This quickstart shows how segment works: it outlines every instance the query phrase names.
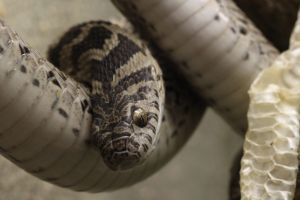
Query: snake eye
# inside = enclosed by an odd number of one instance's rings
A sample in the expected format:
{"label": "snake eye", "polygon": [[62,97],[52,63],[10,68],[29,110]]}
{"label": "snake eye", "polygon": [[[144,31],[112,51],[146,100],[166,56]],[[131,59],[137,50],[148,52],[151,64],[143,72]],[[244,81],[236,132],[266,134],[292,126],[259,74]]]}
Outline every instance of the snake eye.
{"label": "snake eye", "polygon": [[133,113],[133,120],[134,124],[135,124],[140,127],[141,127],[141,128],[146,126],[148,122],[148,116],[146,112],[146,110],[145,112],[142,108],[138,108],[134,110]]}

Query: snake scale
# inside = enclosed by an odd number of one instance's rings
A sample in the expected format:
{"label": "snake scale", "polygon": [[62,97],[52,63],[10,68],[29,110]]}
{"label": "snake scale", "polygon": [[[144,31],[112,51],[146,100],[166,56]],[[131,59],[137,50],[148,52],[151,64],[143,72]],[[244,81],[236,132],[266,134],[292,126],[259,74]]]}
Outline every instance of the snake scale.
{"label": "snake scale", "polygon": [[[174,129],[162,134],[157,146],[145,163],[124,173],[114,172],[109,169],[102,163],[102,159],[94,149],[86,145],[91,119],[90,108],[89,95],[88,83],[83,86],[75,82],[59,71],[24,44],[17,35],[2,23],[1,31],[2,55],[1,60],[6,66],[1,73],[2,79],[8,87],[1,87],[5,98],[1,101],[3,117],[0,140],[3,154],[23,168],[41,178],[59,185],[77,190],[99,191],[113,189],[131,184],[147,176],[157,169],[171,157],[188,138],[184,133],[191,133],[202,114],[182,104],[196,107],[200,102],[195,102],[187,88],[177,87],[175,81],[166,82],[166,102],[171,102],[178,97],[176,105],[166,106],[166,115],[162,125]],[[272,47],[268,43],[255,28],[240,12],[231,1],[138,1],[129,3],[125,1],[113,1],[127,14],[134,24],[147,29],[145,37],[149,37],[148,33],[152,33],[162,49],[166,49],[168,55],[176,62],[180,64],[183,74],[189,77],[190,84],[212,105],[241,133],[246,129],[245,120],[248,99],[245,91],[261,69],[268,67],[277,54],[276,50]],[[26,130],[34,127],[33,132],[27,131],[17,140],[14,136],[20,130]],[[171,36],[166,38],[166,32],[171,25],[176,27]],[[222,37],[231,39],[219,47],[215,41],[224,41]],[[179,79],[174,75],[168,75],[170,70],[163,70],[165,76],[172,76],[169,80]],[[178,113],[183,113],[186,118],[182,121],[177,119]],[[39,106],[45,106],[52,109],[45,109],[41,115]],[[225,77],[221,85],[213,81]],[[40,121],[39,126],[35,127],[31,123]],[[67,168],[63,167],[66,163],[74,163]],[[25,105],[21,108],[16,106],[20,102]],[[24,118],[29,112],[32,117]],[[47,141],[37,145],[37,141]],[[174,90],[169,93],[168,86]],[[9,111],[15,115],[6,115]],[[172,62],[165,65],[176,65]],[[204,66],[214,66],[208,69]],[[84,57],[82,62],[88,61]],[[186,43],[179,41],[192,41]],[[80,80],[81,76],[74,78]],[[44,134],[37,135],[39,131]],[[97,95],[102,92],[98,90]]]}

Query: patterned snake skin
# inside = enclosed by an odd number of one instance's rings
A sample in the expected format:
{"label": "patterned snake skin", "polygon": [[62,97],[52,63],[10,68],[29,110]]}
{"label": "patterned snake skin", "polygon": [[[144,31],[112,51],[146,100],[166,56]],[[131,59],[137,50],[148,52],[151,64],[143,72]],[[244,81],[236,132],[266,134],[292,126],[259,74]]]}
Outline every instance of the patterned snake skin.
{"label": "patterned snake skin", "polygon": [[[154,0],[148,1],[144,0],[136,1],[112,0],[115,4],[131,21],[135,26],[140,28],[144,36],[153,40],[162,49],[166,52],[171,59],[180,64],[178,69],[185,77],[198,95],[205,98],[215,109],[234,129],[243,134],[247,127],[246,115],[249,102],[247,91],[254,78],[260,70],[269,66],[272,61],[277,55],[277,50],[268,43],[268,42],[236,6],[232,1],[218,0],[220,1],[211,0],[163,1]],[[172,30],[171,35],[168,30]]]}
{"label": "patterned snake skin", "polygon": [[[118,133],[125,133],[124,125],[118,129],[112,131],[112,125],[103,123],[102,119],[106,117],[116,125],[120,119],[115,119],[113,115],[107,115],[107,111],[92,107],[91,113],[91,105],[96,106],[103,105],[110,96],[99,101],[99,96],[105,90],[114,90],[113,84],[103,85],[105,78],[92,75],[73,77],[77,80],[82,81],[83,85],[76,83],[39,56],[24,44],[7,26],[2,23],[0,33],[0,40],[2,48],[0,61],[5,68],[1,69],[1,77],[7,87],[0,87],[5,97],[1,102],[1,115],[2,119],[0,144],[3,154],[18,165],[36,176],[59,185],[77,190],[100,191],[114,189],[129,185],[142,179],[152,173],[173,156],[189,137],[182,134],[186,132],[190,134],[201,117],[200,108],[193,111],[192,107],[199,106],[184,85],[178,86],[176,74],[166,75],[170,68],[162,69],[166,83],[166,102],[177,102],[166,108],[165,116],[153,120],[159,125],[160,118],[162,118],[162,130],[161,137],[151,155],[147,152],[151,151],[150,143],[155,144],[154,129],[148,132],[154,137],[143,137],[140,144],[147,144],[135,147],[135,141],[130,139],[130,135],[118,139]],[[129,16],[132,19],[143,14],[147,15],[134,22],[142,26],[141,22],[147,25],[145,31],[154,33],[154,39],[158,41],[161,48],[166,48],[167,54],[181,65],[181,70],[191,78],[190,82],[230,123],[241,132],[246,129],[244,116],[247,108],[246,90],[259,71],[269,65],[277,53],[251,24],[230,1],[170,1],[139,1],[134,4],[119,0],[114,3],[131,11]],[[62,49],[55,57],[50,51],[50,57],[54,63],[70,69],[67,73],[74,74],[73,70],[79,68],[80,74],[87,74],[87,71],[79,66],[62,64],[67,62],[60,52],[65,52],[70,55],[77,44],[76,41],[67,41],[63,39],[54,49],[69,44],[70,48]],[[144,115],[146,109],[141,105],[142,109],[124,107],[124,117],[133,112],[130,123],[136,124],[137,129],[146,127],[145,122],[154,118]],[[100,50],[91,52],[96,58],[88,58],[80,53],[73,57],[74,62],[84,63],[93,62],[101,62],[106,56]],[[106,164],[113,169],[127,169],[139,163],[140,165],[123,173],[119,173],[107,168],[98,154],[99,149]],[[173,36],[164,40],[165,32],[171,26],[176,26]],[[232,38],[220,48],[213,41],[218,39],[224,42],[223,37]],[[89,137],[89,126],[92,112],[94,114],[92,133],[92,141]],[[145,99],[157,100],[160,112],[163,99],[151,99],[154,95],[148,96],[144,93]],[[188,43],[190,49],[181,43],[177,46],[179,41],[189,41],[190,38],[198,38]],[[210,82],[228,76],[221,85]],[[106,48],[111,49],[119,45],[112,42]],[[143,165],[136,157],[147,158]],[[18,138],[14,137],[21,130],[25,130]],[[102,142],[108,138],[118,142]],[[177,119],[181,112],[185,119]],[[89,82],[85,77],[92,77],[93,82]],[[111,133],[104,137],[99,135],[107,132]],[[215,73],[220,70],[229,74]],[[204,65],[214,66],[208,70]],[[135,99],[130,103],[137,103],[139,99]],[[166,20],[158,21],[164,15]],[[157,86],[157,90],[163,90],[161,86]],[[123,155],[130,157],[125,161]],[[147,8],[149,12],[140,12]],[[98,147],[97,151],[90,144]],[[213,61],[217,57],[220,62]],[[166,66],[174,66],[172,62]],[[243,69],[237,71],[237,66]],[[104,28],[111,31],[111,27]],[[153,75],[151,69],[149,74]],[[102,59],[97,59],[99,55]]]}
{"label": "patterned snake skin", "polygon": [[[129,169],[122,173],[108,168],[98,149],[94,148],[98,141],[91,142],[90,127],[92,120],[92,112],[90,98],[94,91],[89,89],[93,82],[86,82],[89,77],[74,76],[83,82],[84,86],[77,83],[40,56],[25,43],[8,26],[1,22],[0,29],[0,44],[1,48],[0,65],[0,79],[1,83],[0,92],[4,95],[0,100],[1,116],[0,144],[2,154],[19,166],[34,175],[40,178],[57,185],[75,190],[95,192],[111,190],[130,185],[144,179],[165,164],[186,142],[201,118],[204,110],[182,79],[174,72],[168,69],[174,64],[165,59],[161,66],[164,73],[163,78],[165,82],[166,93],[165,98],[169,103],[165,105],[164,114],[161,125],[161,133],[156,147],[142,165]],[[74,28],[75,33],[82,34],[92,33],[92,28],[95,27],[96,31],[101,27],[106,30],[119,29],[111,25],[103,25],[99,22],[93,22]],[[63,37],[61,42],[54,48],[59,48],[60,44],[72,44],[74,48],[69,48],[65,50],[76,50],[75,39],[89,39],[89,37]],[[92,58],[100,52],[101,48],[92,43],[85,50],[90,49]],[[75,61],[83,62],[85,58],[81,51],[75,51],[73,55],[77,53],[83,56],[74,56]],[[136,67],[144,68],[146,72],[152,74],[145,65],[140,65],[139,60],[133,60]],[[123,84],[128,87],[139,82],[138,77]],[[64,62],[63,57],[60,61],[51,50],[50,55],[54,62]],[[150,76],[145,76],[145,80],[141,83],[146,85],[152,81]],[[137,117],[134,113],[131,119],[140,123],[139,112]],[[123,144],[113,144],[117,153]],[[140,59],[140,52],[133,52],[127,59],[135,55]],[[132,124],[133,130],[137,130],[137,137],[139,138],[139,128]],[[114,48],[121,47],[119,41],[115,40]],[[139,98],[148,97],[142,90]],[[156,103],[148,105],[149,111],[153,105],[156,111]],[[153,117],[150,113],[147,118],[150,123]],[[124,65],[119,69],[126,69],[129,65]],[[149,60],[149,64],[155,64],[154,60]],[[124,117],[129,110],[125,107]],[[135,88],[131,88],[128,92],[134,92]],[[81,28],[91,31],[82,32]],[[122,159],[116,165],[124,163]],[[73,68],[69,68],[69,73],[72,73]],[[112,34],[112,39],[118,35]],[[85,69],[79,69],[83,74]],[[154,100],[149,97],[150,103]],[[119,131],[126,130],[120,127]],[[137,69],[135,74],[140,74]],[[119,34],[125,34],[120,30]],[[129,101],[130,107],[133,101]],[[151,142],[155,143],[154,137]],[[108,38],[107,42],[112,42]]]}
{"label": "patterned snake skin", "polygon": [[147,48],[138,40],[123,31],[119,27],[99,21],[101,22],[91,22],[74,27],[65,34],[57,45],[52,48],[49,54],[50,61],[56,66],[63,66],[59,68],[76,78],[76,80],[86,84],[91,91],[91,97],[93,121],[91,131],[91,141],[100,151],[105,163],[112,169],[127,169],[142,163],[154,149],[157,143],[159,136],[159,130],[162,118],[164,99],[164,89],[162,75],[160,68]]}
{"label": "patterned snake skin", "polygon": [[[237,90],[240,98],[236,97],[230,93],[219,98],[212,93],[219,86],[213,81],[218,80],[224,88],[215,95],[219,95],[227,90],[230,85],[226,85],[226,81],[221,80],[219,74],[226,75],[223,70],[237,65],[251,67],[247,74],[249,79],[251,73],[255,74],[255,69],[263,69],[269,66],[272,62],[272,56],[276,56],[276,52],[259,36],[259,32],[248,22],[231,1],[197,1],[198,5],[193,1],[179,2],[177,6],[168,4],[168,1],[160,2],[129,1],[116,0],[115,3],[131,20],[136,26],[140,27],[144,30],[149,27],[146,32],[156,41],[161,48],[168,52],[168,55],[177,62],[184,63],[180,69],[198,93],[208,99],[213,100],[213,104],[219,113],[233,125],[238,130],[243,130],[243,125],[238,125],[241,118],[243,122],[247,121],[242,117],[246,115],[240,102],[249,102],[242,95],[246,96],[249,85],[253,80],[253,78],[244,89]],[[250,163],[246,167],[242,165],[241,177],[242,191],[242,199],[292,199],[295,186],[296,174],[298,166],[297,157],[297,146],[298,148],[297,136],[290,140],[286,134],[284,138],[277,140],[265,134],[261,134],[258,129],[265,126],[270,125],[269,129],[276,125],[276,119],[273,125],[271,119],[265,121],[262,117],[255,120],[251,118],[251,105],[250,103],[249,120],[250,120],[249,129],[256,133],[253,138],[249,138],[251,134],[247,134],[246,141],[252,141],[250,144],[246,142],[244,148],[245,152],[242,163]],[[234,24],[238,24],[237,27],[240,33],[250,40],[250,48],[243,39],[244,44],[240,46],[232,42],[233,47],[225,48],[225,39],[218,43],[219,39],[226,35],[226,27],[235,27]],[[246,63],[235,61],[243,48],[248,50],[244,60]],[[255,107],[254,112],[263,112],[268,109],[267,104],[261,104]],[[288,122],[283,121],[279,122],[278,129],[274,127],[275,131],[283,137],[285,133],[285,129],[280,129],[280,123],[284,124]],[[240,77],[243,75],[235,71],[226,77],[233,83],[235,79],[233,73]],[[247,66],[247,60],[257,56],[255,53],[259,53],[254,65]],[[297,126],[297,114],[292,124],[289,128],[295,131]],[[218,36],[213,35],[219,30],[222,23],[225,27]],[[205,9],[212,11],[206,11],[212,16],[196,14],[201,10],[203,14]],[[285,104],[285,100],[282,100],[281,108],[277,108],[277,111],[289,106]],[[166,33],[173,26],[175,28],[171,34]],[[214,24],[220,23],[219,27],[209,28]],[[222,12],[226,16],[226,20],[222,20]],[[232,85],[240,87],[243,81],[240,80],[238,85]],[[214,70],[204,68],[211,65]],[[213,15],[213,8],[219,12]],[[266,159],[266,157],[274,154],[274,157]],[[227,21],[234,23],[226,26]],[[202,76],[193,78],[198,73]],[[259,189],[260,184],[266,189]],[[262,78],[263,82],[268,80],[268,78]],[[270,143],[275,147],[267,147]],[[253,174],[249,170],[254,167]],[[227,98],[232,100],[227,104]],[[227,109],[222,109],[225,103]],[[235,47],[240,51],[234,52]],[[284,170],[285,167],[292,168]],[[266,62],[259,62],[264,59]],[[271,173],[265,176],[264,173]],[[226,36],[228,41],[230,36]],[[239,111],[234,112],[237,108]],[[266,147],[264,145],[266,141]]]}
{"label": "patterned snake skin", "polygon": [[[250,103],[249,120],[249,132],[255,132],[254,136],[248,133],[244,150],[245,154],[242,162],[246,165],[242,170],[242,199],[292,199],[295,186],[296,172],[298,167],[297,156],[298,140],[297,133],[290,136],[286,135],[288,130],[298,132],[293,126],[297,127],[297,115],[293,115],[287,111],[283,112],[286,107],[290,107],[288,98],[283,98],[274,112],[282,112],[277,121],[275,115],[261,116],[258,114],[251,118],[251,112],[263,112],[269,108],[263,103],[254,104],[252,108]],[[148,26],[153,28],[148,30],[159,44],[161,48],[165,49],[174,60],[178,61],[190,63],[189,67],[194,69],[194,72],[199,72],[204,74],[200,63],[190,61],[194,59],[183,54],[187,53],[182,51],[183,56],[173,53],[178,52],[180,48],[189,51],[183,48],[178,41],[185,40],[178,37],[171,43],[166,41],[173,39],[172,34],[165,38],[164,31],[166,26],[170,32],[171,24],[177,24],[171,32],[175,34],[178,33],[182,38],[185,35],[184,30],[178,27],[184,27],[189,31],[193,29],[186,24],[191,24],[192,18],[197,18],[193,15],[188,18],[178,18],[178,22],[170,21],[177,18],[170,16],[183,12],[180,8],[187,7],[188,9],[192,9],[185,3],[175,9],[179,12],[165,12],[171,6],[167,4],[160,6],[160,3],[154,4],[152,10],[143,11],[143,3],[132,2],[132,4],[120,0],[116,2],[121,8],[125,14],[132,15],[132,13],[143,17],[141,22],[135,22],[137,16],[131,16],[132,22],[142,24],[148,21]],[[261,134],[260,133],[268,130],[258,130],[269,125],[270,130],[274,130],[277,135],[281,135],[281,139],[271,138],[271,133]],[[192,35],[194,39],[193,42],[189,43],[189,48],[197,51],[197,42],[205,41],[203,36],[202,40],[198,39],[196,34]],[[230,1],[219,1],[219,5],[236,10]],[[202,83],[196,82],[193,78],[191,84],[195,87],[199,86],[203,87]],[[165,20],[156,21],[156,19],[161,18],[158,11],[164,12]],[[247,26],[247,29],[242,32],[246,35],[248,31],[252,32],[252,28]],[[199,92],[207,98],[208,94],[203,89]],[[293,90],[284,96],[293,98]],[[253,90],[252,96],[259,95],[257,90]],[[238,13],[233,19],[243,19]],[[262,82],[266,82],[269,78],[263,77]],[[283,124],[287,126],[287,130],[281,128]],[[228,116],[219,110],[220,113],[224,115],[228,120]],[[274,121],[273,125],[270,117],[274,116]],[[289,122],[286,120],[291,120],[291,127],[288,126]],[[210,56],[215,52],[210,51]],[[285,58],[287,63],[290,58]],[[234,105],[240,109],[240,105]],[[205,30],[199,29],[201,33]],[[188,74],[190,80],[192,75]],[[253,167],[253,174],[250,172]],[[261,52],[263,58],[264,51]],[[266,96],[266,101],[270,100]],[[219,104],[216,100],[214,104]],[[264,120],[264,116],[269,119]],[[264,173],[269,173],[269,175],[264,175]],[[285,64],[278,61],[281,65]],[[275,147],[269,147],[270,144]],[[200,17],[196,20],[200,21]],[[242,93],[246,94],[246,90]],[[198,56],[202,54],[199,52]],[[205,58],[200,61],[203,62]],[[262,185],[260,190],[260,183]],[[161,9],[162,6],[165,10]]]}

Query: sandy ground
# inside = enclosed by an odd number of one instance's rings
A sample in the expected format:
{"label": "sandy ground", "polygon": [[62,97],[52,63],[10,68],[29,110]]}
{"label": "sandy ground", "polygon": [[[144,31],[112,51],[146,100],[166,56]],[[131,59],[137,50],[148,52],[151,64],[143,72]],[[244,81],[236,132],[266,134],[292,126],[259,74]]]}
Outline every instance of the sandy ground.
{"label": "sandy ground", "polygon": [[[4,158],[0,156],[0,200],[49,200],[55,199],[90,200],[94,199],[103,200],[114,200],[118,199],[127,200],[138,200],[142,199],[147,200],[161,199],[168,200],[194,200],[198,199],[213,200],[223,200],[227,199],[227,195],[229,176],[229,172],[232,160],[235,154],[241,146],[241,140],[216,114],[209,110],[206,114],[195,134],[183,150],[166,166],[160,171],[153,176],[135,186],[118,191],[98,194],[80,193],[57,187],[42,181],[28,174],[14,165]],[[77,23],[93,19],[107,19],[118,18],[121,16],[111,4],[106,0],[89,0],[87,1],[79,0],[0,0],[0,13],[8,24],[19,33],[23,39],[44,56],[49,45],[69,27]]]}

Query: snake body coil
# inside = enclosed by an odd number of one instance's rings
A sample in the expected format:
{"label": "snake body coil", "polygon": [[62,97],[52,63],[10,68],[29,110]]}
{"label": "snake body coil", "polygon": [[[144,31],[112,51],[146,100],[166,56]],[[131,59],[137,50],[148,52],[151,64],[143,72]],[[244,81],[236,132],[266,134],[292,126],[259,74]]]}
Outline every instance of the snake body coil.
{"label": "snake body coil", "polygon": [[[0,144],[5,155],[23,168],[40,177],[56,184],[78,190],[99,191],[113,189],[132,184],[153,172],[170,158],[184,142],[179,140],[186,137],[181,134],[192,130],[198,118],[190,109],[192,104],[186,94],[181,91],[188,106],[179,109],[175,106],[182,106],[182,102],[177,99],[178,95],[171,97],[170,93],[166,95],[167,103],[175,99],[176,105],[169,109],[162,120],[163,95],[159,96],[164,87],[159,81],[162,75],[154,60],[148,57],[149,51],[125,33],[109,24],[101,22],[93,22],[77,26],[69,31],[50,52],[51,60],[72,75],[86,87],[76,83],[44,60],[39,58],[27,46],[22,44],[17,36],[6,30],[6,26],[1,24],[1,59],[2,66],[1,79],[7,86],[0,88],[4,98],[0,100],[2,114]],[[130,1],[114,0],[117,5],[133,11],[133,15],[146,14],[140,21],[148,23],[146,28],[152,32],[162,48],[166,48],[172,58],[180,64],[184,75],[190,78],[191,84],[214,105],[237,130],[244,130],[246,126],[244,117],[248,104],[246,91],[250,83],[260,70],[268,66],[277,53],[259,34],[249,21],[248,22],[231,1],[218,0],[156,1]],[[91,110],[88,95],[92,97],[91,102],[93,108],[92,137],[88,134]],[[157,138],[160,121],[164,121],[161,126],[173,129],[165,131],[158,143]],[[103,28],[102,39],[96,39],[92,33],[101,31],[97,30]],[[287,190],[294,190],[295,169],[292,173],[293,179]],[[246,187],[242,195],[257,194]],[[100,156],[89,146],[96,146],[102,152]],[[115,172],[110,169],[129,169],[124,173]],[[176,29],[168,38],[169,30],[173,25]],[[15,138],[17,131],[24,129],[24,133]],[[280,196],[291,197],[290,191]],[[178,120],[180,114],[188,119]],[[278,170],[277,176],[285,176]],[[139,64],[141,60],[150,65]],[[224,80],[220,85],[215,80]],[[46,110],[41,109],[46,101]],[[144,165],[139,165],[148,157]],[[30,113],[33,117],[26,118]],[[157,142],[157,149],[153,148]],[[102,157],[106,164],[102,164]],[[187,128],[190,123],[192,128]],[[173,81],[172,87],[176,86]],[[255,148],[250,148],[250,152]]]}
{"label": "snake body coil", "polygon": [[162,1],[154,0],[149,1],[143,0],[138,1],[128,0],[111,0],[145,36],[153,40],[172,60],[178,64],[178,69],[190,84],[198,95],[205,98],[210,105],[238,132],[243,134],[247,127],[246,115],[249,102],[247,91],[251,83],[260,70],[267,67],[277,54],[277,50],[268,43],[268,42],[254,26],[231,0],[181,0],[177,1],[167,0]]}
{"label": "snake body coil", "polygon": [[[165,105],[161,124],[159,140],[153,139],[152,144],[155,148],[144,153],[144,145],[141,149],[141,155],[147,157],[143,164],[138,165],[136,161],[113,160],[114,166],[110,163],[109,156],[106,161],[96,148],[98,135],[91,137],[92,109],[90,98],[93,86],[91,81],[89,68],[67,68],[65,72],[75,75],[74,79],[81,80],[81,85],[55,67],[32,49],[13,31],[1,20],[0,27],[0,80],[1,84],[0,91],[0,140],[1,154],[28,172],[42,179],[57,185],[75,190],[95,192],[112,190],[131,185],[146,178],[165,164],[180,150],[192,134],[204,112],[204,108],[184,82],[172,68],[174,64],[165,59],[160,64],[163,73],[157,70],[157,79],[161,74],[165,85],[157,84],[165,87],[165,96],[167,104]],[[142,109],[133,109],[132,124],[136,128],[130,132],[135,134],[134,130],[142,130],[135,123],[142,125],[147,121],[154,124],[157,117],[148,113],[145,119]],[[111,36],[115,38],[117,34],[126,35],[123,31],[112,25],[95,22],[83,24],[87,31],[94,27],[105,27],[108,31],[113,29],[117,32]],[[148,107],[141,107],[146,111],[153,109],[157,112],[156,103],[151,104],[156,95],[150,97],[142,91],[132,99],[145,97],[150,100],[137,103],[136,105],[144,106],[146,101],[150,103]],[[131,60],[139,69],[144,69],[145,65],[139,65],[139,59],[145,58],[147,64],[157,64],[150,58],[146,58],[141,54],[137,53]],[[151,75],[152,71],[146,71],[149,76],[140,76],[146,79],[133,87],[123,97],[138,90],[139,85],[152,84]],[[50,52],[53,62],[65,61],[59,55],[68,55],[59,53],[55,56],[53,49],[60,46],[56,45]],[[138,83],[138,78],[124,82],[124,87]],[[74,39],[74,41],[64,41],[60,44],[71,44],[75,47],[75,35],[66,38]],[[89,52],[97,58],[102,58],[98,50]],[[132,111],[126,108],[126,100],[123,116],[128,116],[128,111]],[[73,56],[77,60],[84,61],[84,53],[81,57]],[[79,27],[77,33],[88,34],[92,31],[82,32]],[[128,37],[140,47],[141,42],[136,42],[134,38]],[[63,45],[70,54],[72,48]],[[114,45],[115,48],[119,42],[116,38]],[[139,70],[135,70],[132,74],[139,74]],[[117,169],[128,169],[121,173]],[[148,51],[143,47],[144,52],[148,56]],[[154,136],[151,125],[150,134]],[[131,100],[128,105],[134,107]],[[146,142],[152,139],[145,137]],[[115,131],[123,132],[122,128]],[[93,46],[98,43],[88,43]],[[144,160],[141,156],[140,163]],[[119,147],[115,152],[119,153]],[[163,93],[160,100],[163,100]],[[133,163],[132,168],[128,167]],[[122,92],[118,97],[122,97]],[[108,48],[107,53],[111,52]],[[161,116],[157,116],[159,120]]]}

